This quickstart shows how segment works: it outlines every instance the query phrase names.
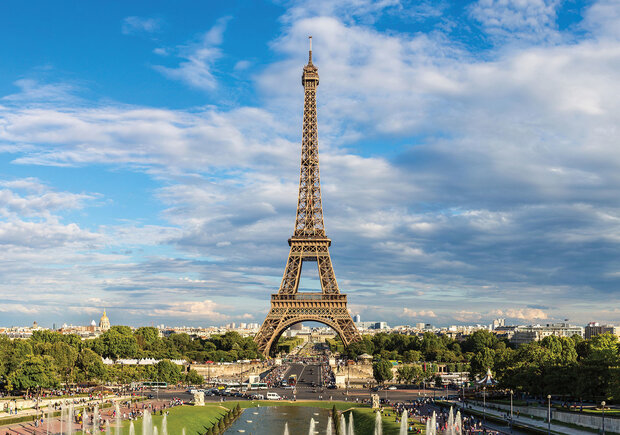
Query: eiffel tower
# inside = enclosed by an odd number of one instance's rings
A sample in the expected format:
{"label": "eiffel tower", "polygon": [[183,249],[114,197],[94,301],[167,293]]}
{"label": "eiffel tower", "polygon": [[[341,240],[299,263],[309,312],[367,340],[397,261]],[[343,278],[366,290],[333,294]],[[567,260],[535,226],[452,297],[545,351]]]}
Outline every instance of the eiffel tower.
{"label": "eiffel tower", "polygon": [[[309,62],[303,69],[302,78],[305,93],[299,193],[294,235],[288,240],[290,251],[279,291],[271,296],[271,309],[254,339],[260,351],[266,356],[274,353],[275,345],[282,333],[292,325],[305,321],[316,321],[331,327],[341,338],[345,346],[361,338],[348,312],[346,295],[340,293],[333,269],[329,251],[331,240],[325,235],[320,187],[319,158],[317,131],[316,91],[319,83],[318,69],[312,62],[312,36],[310,38]],[[317,262],[322,292],[298,292],[302,266],[305,261]]]}

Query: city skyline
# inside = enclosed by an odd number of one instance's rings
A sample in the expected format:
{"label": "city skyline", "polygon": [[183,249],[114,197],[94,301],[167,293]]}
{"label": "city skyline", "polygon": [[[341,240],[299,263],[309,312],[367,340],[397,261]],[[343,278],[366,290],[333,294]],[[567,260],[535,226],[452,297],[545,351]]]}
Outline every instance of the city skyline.
{"label": "city skyline", "polygon": [[[106,308],[114,324],[216,325],[231,322],[262,322],[281,280],[297,199],[303,92],[299,84],[300,69],[307,61],[307,35],[314,36],[313,60],[322,73],[317,95],[325,226],[332,241],[331,256],[352,313],[397,324],[432,323],[438,325],[485,323],[502,316],[510,323],[551,323],[568,317],[573,324],[617,323],[620,318],[620,211],[617,140],[620,44],[620,6],[612,1],[574,2],[553,0],[445,2],[345,1],[281,2],[170,6],[139,2],[128,6],[95,4],[59,7],[36,1],[40,14],[30,15],[31,5],[3,4],[0,14],[0,154],[0,325],[21,324],[26,317],[44,325],[80,322]],[[303,270],[301,288],[318,289],[316,274]]]}

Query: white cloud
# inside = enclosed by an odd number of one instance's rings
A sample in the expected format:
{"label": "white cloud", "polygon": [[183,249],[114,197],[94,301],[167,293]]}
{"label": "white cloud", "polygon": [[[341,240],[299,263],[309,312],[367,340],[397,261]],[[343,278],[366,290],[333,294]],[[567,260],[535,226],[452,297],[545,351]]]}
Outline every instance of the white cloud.
{"label": "white cloud", "polygon": [[557,40],[560,36],[556,26],[557,10],[562,0],[479,0],[471,6],[471,15],[482,24],[485,30],[491,35],[505,39],[525,40],[536,41],[553,39]]}
{"label": "white cloud", "polygon": [[8,95],[0,98],[0,102],[14,103],[71,103],[75,104],[78,100],[75,94],[80,88],[66,83],[42,83],[38,80],[27,78],[15,80],[14,84],[21,90],[17,93]]}
{"label": "white cloud", "polygon": [[482,315],[480,313],[472,311],[464,310],[460,310],[455,313],[452,316],[455,320],[466,323],[467,322],[471,322],[478,321],[482,319]]}
{"label": "white cloud", "polygon": [[506,317],[511,319],[526,320],[530,321],[535,320],[543,320],[548,318],[548,315],[542,309],[534,308],[524,308],[520,309],[516,308],[512,308],[510,309],[505,309],[503,310],[499,309],[492,312],[493,315]]}
{"label": "white cloud", "polygon": [[620,20],[620,4],[615,0],[598,0],[590,5],[586,10],[584,16],[584,27],[597,36],[617,41],[620,36],[620,27],[618,24]]}
{"label": "white cloud", "polygon": [[160,65],[154,67],[160,72],[170,78],[182,81],[193,87],[204,90],[214,90],[217,86],[217,80],[213,72],[213,68],[216,61],[222,56],[222,52],[218,46],[222,43],[223,35],[230,17],[225,17],[219,19],[215,25],[207,32],[202,36],[201,40],[193,44],[177,47],[177,56],[183,60],[175,67],[168,67]]}
{"label": "white cloud", "polygon": [[435,318],[438,316],[431,310],[423,310],[415,311],[405,307],[402,314],[405,316],[415,318]]}
{"label": "white cloud", "polygon": [[[51,292],[54,286],[69,289],[75,281],[90,292],[117,295],[129,309],[147,311],[163,295],[220,302],[233,282],[248,302],[244,312],[278,286],[288,249],[286,239],[292,231],[298,179],[301,90],[298,77],[306,56],[307,34],[315,35],[315,62],[319,67],[319,133],[326,228],[334,243],[331,250],[340,285],[369,313],[377,296],[396,295],[385,299],[390,312],[407,316],[434,313],[446,320],[448,308],[462,321],[477,321],[491,314],[498,297],[516,305],[526,298],[543,303],[560,300],[566,303],[550,312],[529,309],[501,310],[503,315],[525,320],[543,315],[556,317],[561,309],[578,312],[570,303],[587,292],[592,303],[608,305],[616,300],[620,204],[618,200],[620,159],[617,147],[620,48],[609,25],[592,26],[586,39],[537,47],[497,47],[477,58],[440,32],[411,34],[376,31],[355,18],[369,7],[398,11],[399,4],[358,2],[352,19],[333,9],[334,16],[290,15],[282,36],[271,45],[282,60],[257,73],[264,105],[234,109],[169,110],[113,105],[82,107],[67,103],[33,107],[26,104],[34,93],[6,98],[0,108],[0,148],[16,153],[15,164],[62,165],[109,164],[149,172],[159,185],[154,192],[165,208],[160,216],[171,225],[109,225],[96,229],[62,223],[61,208],[76,210],[93,201],[94,194],[58,193],[37,185],[36,179],[4,186],[4,215],[12,217],[3,236],[10,241],[14,224],[18,238],[3,258],[33,261],[44,282],[25,281],[39,292]],[[513,29],[516,36],[531,29],[541,39],[553,37],[555,16],[554,2],[478,2],[480,18],[490,33]],[[209,89],[217,87],[212,54],[218,57],[225,24],[219,23],[200,42],[175,49],[182,63],[171,67],[178,79]],[[34,244],[27,231],[41,237],[53,256],[20,251],[17,243]],[[597,23],[610,13],[598,8],[603,2],[592,5],[587,23]],[[8,270],[13,283],[33,275],[32,270]],[[79,270],[44,270],[62,262],[80,265]],[[141,255],[124,254],[123,243],[145,249]],[[52,233],[27,221],[25,213],[33,213]],[[132,301],[133,294],[149,300],[148,309]],[[169,308],[186,313],[190,306]],[[80,257],[78,250],[85,250],[90,258]],[[102,245],[120,252],[104,252]],[[403,311],[403,305],[421,309]],[[368,143],[384,147],[366,149]]]}
{"label": "white cloud", "polygon": [[201,301],[191,301],[170,303],[165,308],[153,310],[156,315],[160,316],[196,319],[203,319],[206,321],[222,321],[228,319],[229,316],[220,312],[226,308],[210,300],[205,300]]}
{"label": "white cloud", "polygon": [[126,34],[141,33],[153,33],[159,31],[161,26],[161,20],[154,18],[144,17],[131,16],[124,18],[122,26],[122,33]]}

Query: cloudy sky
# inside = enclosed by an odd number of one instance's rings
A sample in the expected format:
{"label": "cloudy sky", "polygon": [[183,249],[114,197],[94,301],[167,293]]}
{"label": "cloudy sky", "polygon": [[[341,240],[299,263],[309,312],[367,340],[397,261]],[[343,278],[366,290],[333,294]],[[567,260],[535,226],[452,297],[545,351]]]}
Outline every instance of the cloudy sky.
{"label": "cloudy sky", "polygon": [[[106,2],[8,1],[0,3],[0,325],[87,323],[106,308],[113,324],[215,325],[229,322],[262,321],[282,276],[293,226],[297,195],[303,95],[299,74],[307,59],[307,35],[314,36],[314,57],[321,79],[318,95],[319,137],[325,221],[338,284],[349,296],[350,311],[366,320],[387,320],[391,325],[429,322],[439,325],[487,322],[505,316],[508,323],[540,323],[558,320],[620,322],[620,5],[617,1],[531,0],[425,1],[385,0]],[[307,262],[300,285],[306,290],[318,288],[316,265]]]}

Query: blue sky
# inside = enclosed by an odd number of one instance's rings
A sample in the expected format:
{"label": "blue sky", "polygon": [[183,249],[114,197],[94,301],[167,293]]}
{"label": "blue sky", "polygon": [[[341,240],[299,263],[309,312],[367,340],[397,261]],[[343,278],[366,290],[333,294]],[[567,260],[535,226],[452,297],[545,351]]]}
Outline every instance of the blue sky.
{"label": "blue sky", "polygon": [[[388,320],[391,325],[429,322],[436,324],[485,323],[500,316],[512,323],[541,323],[568,318],[575,322],[620,322],[620,154],[617,149],[620,106],[620,4],[614,1],[523,0],[433,1],[318,0],[311,2],[2,2],[0,12],[0,325],[69,323],[86,324],[106,307],[113,324],[215,325],[233,321],[262,321],[268,309],[269,294],[278,289],[288,252],[287,239],[292,233],[297,192],[303,95],[299,74],[307,59],[307,35],[314,35],[314,62],[319,68],[318,116],[325,222],[339,286],[349,295],[350,310],[368,320]],[[317,287],[311,263],[304,270],[303,288]]]}

